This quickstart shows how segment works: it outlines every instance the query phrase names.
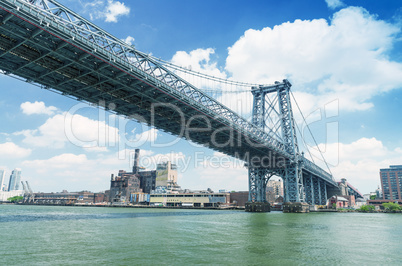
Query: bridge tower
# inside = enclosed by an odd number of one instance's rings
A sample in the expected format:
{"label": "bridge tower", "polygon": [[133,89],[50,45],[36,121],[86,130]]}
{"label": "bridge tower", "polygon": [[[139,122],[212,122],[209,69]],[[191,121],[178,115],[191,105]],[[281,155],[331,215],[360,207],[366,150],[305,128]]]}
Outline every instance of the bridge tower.
{"label": "bridge tower", "polygon": [[305,202],[305,195],[303,185],[303,176],[302,172],[303,164],[302,156],[299,153],[294,119],[291,105],[290,92],[291,83],[284,79],[283,82],[277,82],[273,85],[267,86],[252,87],[253,100],[252,123],[283,144],[282,149],[289,155],[288,159],[272,158],[272,155],[267,156],[269,162],[264,164],[262,160],[259,165],[248,163],[249,188],[248,211],[269,211],[269,205],[266,199],[266,186],[269,179],[274,175],[281,177],[284,183],[284,202]]}

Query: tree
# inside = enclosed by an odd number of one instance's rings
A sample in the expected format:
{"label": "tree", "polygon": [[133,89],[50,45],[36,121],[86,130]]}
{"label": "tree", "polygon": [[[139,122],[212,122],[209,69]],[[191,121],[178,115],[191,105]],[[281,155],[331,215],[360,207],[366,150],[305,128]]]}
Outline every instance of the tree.
{"label": "tree", "polygon": [[390,202],[386,203],[382,203],[382,207],[383,206],[385,211],[395,212],[400,211],[402,210],[401,206],[397,203]]}
{"label": "tree", "polygon": [[374,212],[375,210],[375,206],[371,205],[363,205],[358,209],[357,210],[357,211],[364,212]]}
{"label": "tree", "polygon": [[23,197],[21,196],[13,196],[15,197],[11,197],[7,199],[9,201],[15,203],[23,200]]}
{"label": "tree", "polygon": [[376,199],[376,195],[370,195],[370,200],[375,200]]}

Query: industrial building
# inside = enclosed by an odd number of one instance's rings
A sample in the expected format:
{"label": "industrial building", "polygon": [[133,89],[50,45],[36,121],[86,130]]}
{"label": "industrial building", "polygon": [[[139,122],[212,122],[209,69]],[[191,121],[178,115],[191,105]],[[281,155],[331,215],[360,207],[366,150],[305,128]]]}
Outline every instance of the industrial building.
{"label": "industrial building", "polygon": [[143,191],[140,187],[140,180],[138,175],[133,173],[128,173],[123,170],[119,170],[117,177],[112,174],[111,178],[110,193],[110,199],[114,202],[124,202],[129,201],[132,193],[141,192]]}
{"label": "industrial building", "polygon": [[95,193],[87,191],[75,192],[70,192],[63,190],[62,192],[42,193],[44,192],[33,193],[33,200],[30,202],[25,202],[23,203],[42,205],[64,205],[85,204],[93,204],[102,203],[106,200],[105,197],[105,193]]}
{"label": "industrial building", "polygon": [[177,165],[168,162],[157,164],[157,170],[144,171],[142,167],[139,166],[140,150],[136,148],[135,152],[132,172],[127,172],[123,170],[120,170],[117,176],[112,175],[110,189],[109,199],[111,203],[120,202],[135,202],[137,203],[144,198],[144,202],[149,202],[149,197],[141,196],[141,193],[150,194],[158,188],[158,187],[165,192],[170,192],[181,188],[177,184]]}
{"label": "industrial building", "polygon": [[156,187],[162,187],[166,188],[167,191],[170,191],[179,190],[180,188],[177,183],[177,177],[178,175],[177,170],[177,166],[169,161],[168,162],[157,164],[156,173]]}

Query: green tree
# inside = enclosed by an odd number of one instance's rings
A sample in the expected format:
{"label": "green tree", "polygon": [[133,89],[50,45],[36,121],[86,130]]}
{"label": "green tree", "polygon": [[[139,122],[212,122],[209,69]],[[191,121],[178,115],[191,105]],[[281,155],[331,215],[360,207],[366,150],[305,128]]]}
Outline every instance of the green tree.
{"label": "green tree", "polygon": [[15,197],[11,197],[7,199],[9,201],[15,203],[23,200],[23,197],[21,196],[13,196]]}
{"label": "green tree", "polygon": [[401,206],[397,203],[389,202],[387,203],[382,203],[382,207],[383,206],[385,211],[396,212],[402,210]]}
{"label": "green tree", "polygon": [[375,200],[376,199],[376,195],[370,195],[370,200]]}
{"label": "green tree", "polygon": [[357,208],[357,211],[364,212],[371,212],[375,211],[375,206],[371,205],[365,205],[361,206],[358,210]]}

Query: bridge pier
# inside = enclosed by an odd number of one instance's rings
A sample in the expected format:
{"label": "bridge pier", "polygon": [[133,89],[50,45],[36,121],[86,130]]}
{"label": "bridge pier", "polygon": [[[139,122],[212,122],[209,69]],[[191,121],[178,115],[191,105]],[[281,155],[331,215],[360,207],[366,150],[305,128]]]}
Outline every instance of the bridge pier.
{"label": "bridge pier", "polygon": [[283,204],[283,212],[286,213],[305,213],[309,212],[310,208],[309,209],[310,205],[308,203],[302,202],[287,202]]}
{"label": "bridge pier", "polygon": [[249,167],[248,171],[249,179],[249,193],[248,202],[246,203],[245,210],[248,212],[270,212],[270,205],[266,199],[266,188],[269,178],[274,174],[267,169],[260,167]]}
{"label": "bridge pier", "polygon": [[245,207],[245,211],[248,212],[270,212],[270,204],[267,202],[246,202]]}

